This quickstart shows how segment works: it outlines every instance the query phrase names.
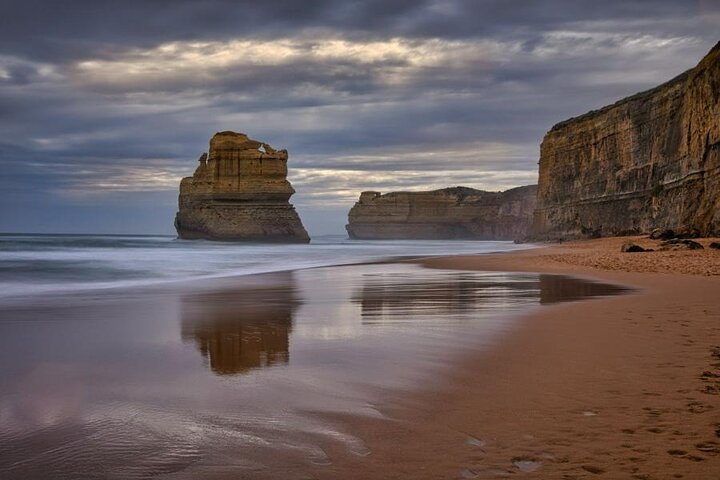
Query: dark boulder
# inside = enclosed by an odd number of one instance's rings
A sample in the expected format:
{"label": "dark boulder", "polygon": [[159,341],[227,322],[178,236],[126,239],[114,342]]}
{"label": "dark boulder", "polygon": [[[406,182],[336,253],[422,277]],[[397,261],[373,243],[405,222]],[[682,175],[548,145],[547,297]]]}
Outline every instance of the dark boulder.
{"label": "dark boulder", "polygon": [[700,231],[698,229],[692,228],[688,228],[690,229],[684,229],[676,234],[677,238],[686,239],[697,238],[701,237]]}
{"label": "dark boulder", "polygon": [[661,250],[703,250],[704,248],[701,244],[695,241],[687,239],[680,239],[676,238],[674,239],[668,240],[661,243]]}
{"label": "dark boulder", "polygon": [[627,253],[638,252],[646,252],[647,250],[640,246],[636,244],[628,242],[628,243],[623,244],[621,248],[621,252]]}
{"label": "dark boulder", "polygon": [[676,236],[675,232],[671,229],[662,230],[660,229],[654,229],[651,233],[649,237],[650,239],[663,240],[667,240],[675,238]]}

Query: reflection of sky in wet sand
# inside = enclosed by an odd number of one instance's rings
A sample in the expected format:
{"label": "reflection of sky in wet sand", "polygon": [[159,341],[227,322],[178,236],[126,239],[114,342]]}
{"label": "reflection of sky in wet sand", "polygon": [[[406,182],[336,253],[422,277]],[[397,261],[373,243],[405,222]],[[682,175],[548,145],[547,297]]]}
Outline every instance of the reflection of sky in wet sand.
{"label": "reflection of sky in wet sand", "polygon": [[465,351],[486,348],[515,325],[512,312],[534,305],[618,292],[607,286],[546,275],[425,270],[411,265],[372,265],[278,273],[257,278],[252,286],[195,293],[96,297],[63,304],[5,310],[0,323],[0,479],[45,477],[52,471],[52,478],[135,478],[174,473],[173,478],[198,478],[212,473],[273,479],[280,472],[302,475],[302,465],[330,463],[325,446],[338,443],[348,455],[367,455],[362,441],[316,413],[329,412],[382,416],[374,407],[382,390],[410,391],[452,366],[452,360]]}

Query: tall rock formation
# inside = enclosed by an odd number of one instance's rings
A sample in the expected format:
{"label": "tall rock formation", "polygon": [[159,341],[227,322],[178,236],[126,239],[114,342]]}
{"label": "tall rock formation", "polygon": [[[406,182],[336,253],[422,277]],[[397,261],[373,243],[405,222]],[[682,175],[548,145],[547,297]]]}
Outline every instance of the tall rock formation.
{"label": "tall rock formation", "polygon": [[286,150],[275,150],[267,144],[250,139],[245,134],[226,131],[215,134],[210,141],[209,152],[201,155],[197,169],[192,177],[183,178],[180,185],[179,208],[175,221],[178,237],[185,239],[210,239],[214,240],[301,243],[308,243],[310,239],[296,211],[289,201],[294,190],[286,178],[288,154]]}
{"label": "tall rock formation", "polygon": [[653,89],[621,100],[614,104],[555,125],[545,136],[541,149],[537,209],[534,216],[532,237],[543,239],[617,235],[648,232],[653,229],[695,230],[704,236],[720,232],[720,42],[696,67]]}
{"label": "tall rock formation", "polygon": [[466,239],[489,240],[511,240],[525,238],[532,220],[532,213],[535,207],[536,185],[531,185],[500,192],[488,192],[465,187],[456,187],[424,192],[393,192],[385,194],[369,191],[361,193],[359,200],[349,212],[349,223],[346,228],[350,237],[357,239]]}

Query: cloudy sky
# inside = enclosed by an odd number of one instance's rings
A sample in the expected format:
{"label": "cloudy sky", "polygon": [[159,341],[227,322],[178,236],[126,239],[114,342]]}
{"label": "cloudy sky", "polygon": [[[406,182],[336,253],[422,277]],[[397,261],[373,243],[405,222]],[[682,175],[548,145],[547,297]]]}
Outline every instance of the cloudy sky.
{"label": "cloudy sky", "polygon": [[312,234],[342,233],[348,210],[361,190],[434,189],[457,184],[495,191],[535,182],[540,140],[551,125],[667,80],[693,66],[720,38],[720,0],[425,0],[383,0],[361,1],[299,0],[228,1],[1,0],[0,17],[0,232],[171,233],[179,179],[191,174],[214,131],[236,130],[290,151],[290,179],[298,193],[292,198]]}

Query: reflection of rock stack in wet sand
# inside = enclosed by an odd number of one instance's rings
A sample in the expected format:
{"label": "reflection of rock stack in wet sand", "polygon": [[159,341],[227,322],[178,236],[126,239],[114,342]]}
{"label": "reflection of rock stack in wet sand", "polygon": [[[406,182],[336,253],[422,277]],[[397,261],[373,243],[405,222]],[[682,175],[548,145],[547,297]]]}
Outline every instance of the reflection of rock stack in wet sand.
{"label": "reflection of rock stack in wet sand", "polygon": [[289,199],[295,191],[286,178],[288,154],[286,150],[275,150],[267,144],[249,138],[244,134],[227,131],[215,134],[210,142],[208,154],[203,154],[194,175],[183,179],[180,184],[179,207],[175,222],[179,238],[190,239],[202,238],[216,240],[308,243],[310,239]]}
{"label": "reflection of rock stack in wet sand", "polygon": [[289,336],[292,330],[293,313],[299,303],[295,297],[291,283],[227,292],[220,292],[187,296],[182,301],[181,335],[184,341],[195,343],[200,352],[208,361],[213,372],[220,375],[241,374],[253,369],[287,364],[289,360]]}

